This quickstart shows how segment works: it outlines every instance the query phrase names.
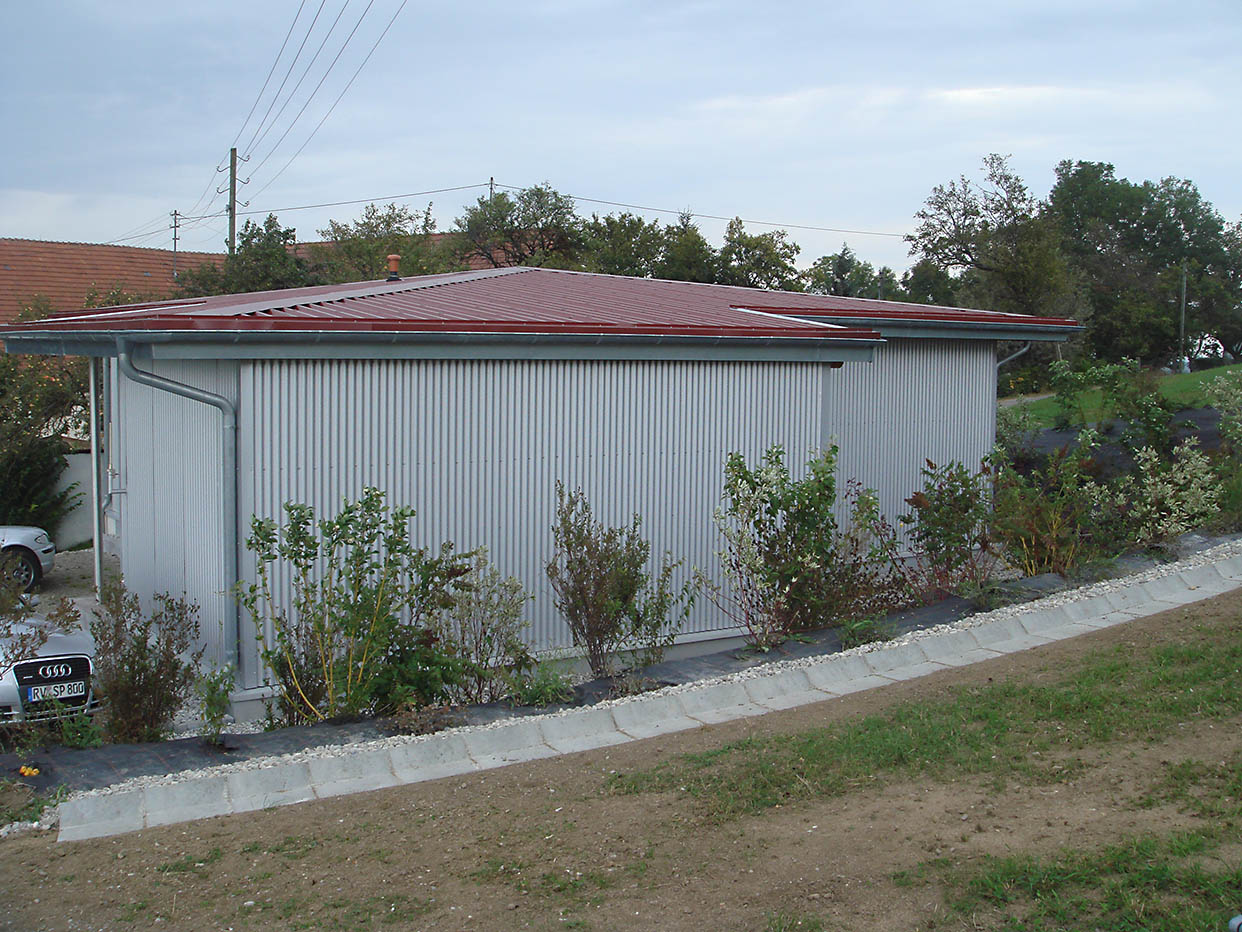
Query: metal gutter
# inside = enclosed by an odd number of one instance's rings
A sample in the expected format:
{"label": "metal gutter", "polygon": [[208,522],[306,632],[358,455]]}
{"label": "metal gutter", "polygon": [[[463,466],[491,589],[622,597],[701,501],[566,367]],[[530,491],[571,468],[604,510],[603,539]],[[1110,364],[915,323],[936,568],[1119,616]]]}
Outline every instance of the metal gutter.
{"label": "metal gutter", "polygon": [[226,643],[227,660],[240,680],[240,607],[234,596],[234,589],[239,580],[238,567],[238,529],[237,512],[238,490],[237,449],[237,413],[235,405],[225,397],[135,368],[132,362],[129,343],[123,338],[117,337],[115,347],[120,371],[129,379],[152,388],[215,407],[221,411],[223,431],[222,485],[223,513],[222,520],[225,566],[225,580],[230,606],[229,613],[232,629]]}
{"label": "metal gutter", "polygon": [[829,322],[873,329],[886,338],[971,339],[1032,340],[1063,343],[1071,335],[1086,329],[1081,325],[1032,324],[1019,321],[953,321],[853,318],[847,316],[798,314],[793,316],[813,322]]}
{"label": "metal gutter", "polygon": [[113,356],[117,340],[135,340],[151,347],[155,358],[423,358],[590,359],[655,359],[659,358],[792,361],[871,361],[873,348],[885,342],[880,335],[834,337],[833,332],[804,337],[558,333],[384,331],[356,332],[326,331],[178,330],[140,331],[63,331],[51,330],[2,333],[8,352],[101,356]]}

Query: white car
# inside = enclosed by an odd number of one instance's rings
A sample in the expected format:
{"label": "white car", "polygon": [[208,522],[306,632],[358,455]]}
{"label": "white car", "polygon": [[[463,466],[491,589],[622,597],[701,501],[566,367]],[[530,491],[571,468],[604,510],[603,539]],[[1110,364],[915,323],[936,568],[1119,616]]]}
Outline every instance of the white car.
{"label": "white car", "polygon": [[0,526],[0,563],[23,590],[29,592],[39,583],[44,575],[53,569],[56,549],[50,535],[41,528],[26,526]]}
{"label": "white car", "polygon": [[[0,723],[62,717],[84,710],[92,713],[99,704],[92,691],[94,641],[85,630],[53,631],[32,656],[13,656],[13,641],[0,637]],[[8,635],[14,639],[46,622],[36,617],[9,626]]]}

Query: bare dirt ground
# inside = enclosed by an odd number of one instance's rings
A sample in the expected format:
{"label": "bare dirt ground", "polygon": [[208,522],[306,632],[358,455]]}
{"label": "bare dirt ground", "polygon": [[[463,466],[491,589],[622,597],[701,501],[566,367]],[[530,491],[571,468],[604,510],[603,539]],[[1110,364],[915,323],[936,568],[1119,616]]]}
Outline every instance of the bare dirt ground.
{"label": "bare dirt ground", "polygon": [[1090,848],[1141,831],[1169,832],[1190,826],[1196,817],[1171,805],[1138,806],[1134,799],[1176,760],[1223,761],[1242,748],[1241,721],[1187,722],[1161,744],[1115,742],[1074,754],[1075,777],[1056,782],[984,777],[903,782],[864,781],[843,796],[797,802],[723,822],[707,819],[683,793],[609,793],[609,774],[647,768],[682,752],[707,750],[749,735],[783,735],[884,710],[899,702],[936,700],[960,685],[1051,680],[1093,649],[1125,643],[1140,648],[1192,639],[1202,630],[1240,629],[1242,591],[1217,599],[990,662],[786,712],[608,749],[379,792],[85,842],[59,844],[48,834],[0,840],[0,929],[53,930],[156,928],[193,930],[378,929],[511,930],[585,929],[678,932],[785,929],[776,916],[799,916],[828,930],[999,929],[1000,917],[951,910],[940,878],[902,884],[898,875],[940,856],[965,866],[987,854],[1050,853],[1065,845]]}

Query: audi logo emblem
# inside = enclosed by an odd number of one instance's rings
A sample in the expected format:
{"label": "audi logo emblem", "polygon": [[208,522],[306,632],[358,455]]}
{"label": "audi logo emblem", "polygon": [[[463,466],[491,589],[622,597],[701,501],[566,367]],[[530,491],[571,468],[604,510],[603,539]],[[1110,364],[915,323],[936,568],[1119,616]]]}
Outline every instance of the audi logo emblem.
{"label": "audi logo emblem", "polygon": [[58,663],[54,664],[44,664],[38,668],[38,674],[41,678],[48,679],[53,679],[66,677],[71,675],[72,671],[71,665],[67,663]]}

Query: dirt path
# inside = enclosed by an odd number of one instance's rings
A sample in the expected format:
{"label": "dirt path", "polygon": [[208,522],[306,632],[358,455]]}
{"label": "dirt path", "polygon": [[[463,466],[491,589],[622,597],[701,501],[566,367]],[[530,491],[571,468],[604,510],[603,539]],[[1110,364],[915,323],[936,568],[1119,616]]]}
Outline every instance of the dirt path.
{"label": "dirt path", "polygon": [[1239,721],[1189,721],[1160,744],[1118,743],[1066,756],[1075,776],[1057,781],[965,777],[884,783],[864,780],[843,796],[792,803],[721,823],[708,819],[680,792],[618,795],[607,791],[610,774],[650,768],[683,752],[708,750],[751,735],[783,735],[884,710],[899,702],[933,702],[960,685],[1054,680],[1088,651],[1121,643],[1142,647],[1191,641],[1203,631],[1239,630],[1242,591],[1199,604],[983,664],[787,712],[609,749],[375,793],[85,842],[58,844],[47,834],[0,841],[0,928],[58,930],[154,928],[194,930],[377,929],[577,929],[688,932],[798,928],[794,916],[827,929],[999,929],[998,917],[952,911],[938,875],[903,880],[937,857],[965,866],[988,854],[1053,852],[1065,844],[1091,847],[1140,831],[1167,832],[1188,826],[1196,818],[1172,805],[1136,805],[1135,798],[1178,760],[1221,761],[1242,750]]}

